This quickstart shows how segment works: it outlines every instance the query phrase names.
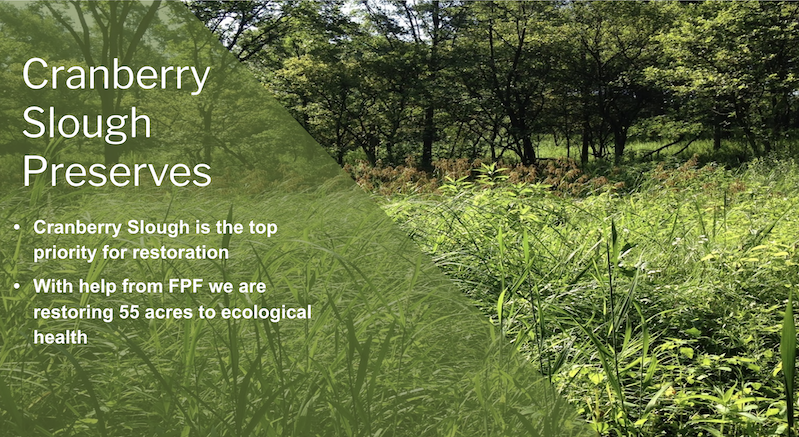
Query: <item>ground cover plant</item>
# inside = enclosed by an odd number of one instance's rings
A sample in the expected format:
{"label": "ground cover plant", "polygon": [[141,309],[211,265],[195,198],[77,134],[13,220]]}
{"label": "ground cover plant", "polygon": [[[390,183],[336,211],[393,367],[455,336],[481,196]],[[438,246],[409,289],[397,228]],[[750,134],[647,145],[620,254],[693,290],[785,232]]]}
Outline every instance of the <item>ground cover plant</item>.
{"label": "ground cover plant", "polygon": [[435,186],[411,184],[415,188],[387,195],[375,186],[384,208],[513,342],[582,414],[599,435],[786,435],[793,416],[793,312],[786,305],[799,283],[797,217],[799,166],[792,160],[756,160],[735,171],[713,164],[699,165],[695,158],[684,162],[640,164],[610,175],[605,184],[582,184],[592,189],[574,195],[555,179],[537,183],[519,180],[518,169],[484,164],[460,178],[441,176]]}
{"label": "ground cover plant", "polygon": [[[0,435],[264,436],[515,435],[579,435],[579,426],[569,432],[570,412],[542,378],[521,359],[475,310],[346,175],[315,188],[285,190],[287,181],[245,185],[258,177],[246,173],[226,183],[222,174],[217,189],[166,190],[151,185],[130,189],[80,190],[61,188],[6,189],[0,203],[4,231],[0,232],[3,291],[0,312]],[[39,235],[29,230],[32,221],[126,222],[130,217],[155,222],[261,219],[280,223],[280,238],[267,239],[257,235],[184,235],[174,238],[155,235],[116,239],[101,235]],[[162,284],[175,277],[222,281],[265,281],[269,292],[249,294],[118,293],[107,297],[86,294],[36,294],[32,278],[122,282],[123,278]],[[85,260],[32,261],[29,247],[66,247],[80,244],[100,249],[107,244],[122,247],[193,247],[200,244],[231,249],[230,260],[98,260],[87,267]],[[146,308],[225,308],[257,306],[313,306],[313,318],[303,321],[248,320],[144,317]],[[113,307],[115,320],[44,320],[31,317],[34,307],[61,307]],[[92,337],[88,345],[32,345],[32,330],[81,329]],[[121,306],[138,305],[139,318],[121,319]],[[2,165],[18,166],[20,157],[5,157]],[[66,151],[63,158],[78,159],[83,153]],[[22,223],[23,232],[13,232],[11,223]]]}
{"label": "ground cover plant", "polygon": [[[280,0],[155,2],[0,2],[0,45],[4,46],[0,187],[0,435],[328,436],[577,434],[584,429],[552,389],[553,385],[600,435],[790,435],[794,430],[796,338],[792,297],[797,283],[796,164],[774,156],[798,156],[796,2],[441,2],[437,0],[313,1]],[[120,238],[39,235],[30,231],[32,221],[217,220],[262,219],[281,223],[279,240],[217,234],[214,243],[237,254],[229,261],[33,262],[30,248],[69,245],[147,247],[166,243],[189,247],[209,241],[201,236]],[[22,154],[38,154],[65,165],[168,163],[208,166],[215,183],[206,190],[137,184],[125,187],[48,187],[46,173],[27,188],[20,188]],[[31,318],[34,307],[100,305],[118,308],[277,305],[282,303],[313,304],[315,318],[294,324],[216,319],[44,320]],[[153,133],[116,147],[85,135],[63,141],[20,134],[30,125],[21,115],[31,104],[56,106],[61,113],[111,115],[136,106],[153,119]],[[89,295],[37,296],[31,281],[41,277],[162,283],[174,278],[267,282],[268,295],[138,295],[100,299]],[[116,62],[134,67],[191,65],[213,71],[202,90],[144,88],[78,91],[55,83],[57,69]],[[340,173],[337,163],[347,168],[474,302],[465,300],[401,232]],[[31,330],[85,328],[94,340],[86,347],[32,345]],[[53,66],[52,89],[35,89],[19,79],[34,55]],[[48,76],[34,61],[35,81]],[[645,163],[670,155],[682,161]]]}
{"label": "ground cover plant", "polygon": [[[439,271],[246,69],[178,2],[0,3],[0,27],[8,92],[0,110],[9,121],[0,141],[0,436],[456,436],[579,435],[588,428],[535,370]],[[174,87],[109,87],[56,86],[56,77],[41,69],[53,89],[37,89],[25,80],[26,65],[42,65],[46,57],[56,72],[79,65],[129,65],[140,71],[165,71],[180,65],[204,66],[208,76],[202,91],[181,88],[179,72]],[[125,230],[118,234],[41,231],[40,220],[50,223],[115,223],[186,224],[188,229],[175,235]],[[80,114],[108,114],[133,108],[148,116],[125,126],[125,145],[77,128]],[[189,250],[204,246],[231,254],[222,258],[135,257],[135,249]],[[51,136],[25,131],[22,113],[51,101]],[[88,338],[80,344],[48,341],[49,336],[81,330]],[[116,293],[90,293],[80,282],[116,284]],[[64,280],[75,289],[44,293],[42,282]],[[207,184],[189,180],[181,169],[206,168]],[[205,283],[196,293],[168,288],[175,282]],[[269,238],[247,224],[275,224],[279,231]],[[99,251],[94,261],[68,254],[86,249]],[[104,249],[128,250],[126,257],[108,259]],[[240,224],[239,230],[217,230],[221,221]],[[122,292],[125,281],[146,285],[139,290]],[[211,292],[210,282],[232,284],[224,291]],[[291,309],[305,309],[306,318],[291,319]],[[46,248],[64,255],[36,259]],[[272,315],[285,305],[288,318]],[[103,315],[77,313],[90,307]],[[237,308],[242,318],[224,316]],[[270,309],[268,320],[255,307]],[[259,291],[246,291],[247,284],[258,284]]]}

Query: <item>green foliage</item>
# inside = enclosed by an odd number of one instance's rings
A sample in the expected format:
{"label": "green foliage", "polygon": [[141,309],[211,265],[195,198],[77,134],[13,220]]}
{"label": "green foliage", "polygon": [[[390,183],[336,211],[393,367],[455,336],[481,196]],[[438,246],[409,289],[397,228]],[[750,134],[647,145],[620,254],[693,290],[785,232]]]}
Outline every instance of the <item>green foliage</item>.
{"label": "green foliage", "polygon": [[[398,165],[411,156],[422,170],[430,171],[434,160],[460,158],[516,161],[530,166],[541,157],[578,156],[584,168],[591,159],[612,160],[616,165],[636,156],[630,145],[637,141],[655,141],[654,149],[678,153],[696,140],[712,140],[715,153],[730,145],[746,144],[746,156],[764,156],[774,152],[795,153],[797,91],[797,4],[792,2],[634,2],[403,1],[367,1],[358,3],[261,0],[224,5],[215,2],[191,1],[190,7],[239,59],[245,59],[294,116],[343,164],[351,156],[363,157],[372,165]],[[551,140],[558,153],[546,153]]]}
{"label": "green foliage", "polygon": [[[108,103],[121,107],[140,103],[152,116],[154,138],[110,155],[77,139],[55,138],[35,145],[56,166],[35,176],[31,186],[22,188],[23,157],[20,150],[0,156],[0,223],[0,435],[162,436],[375,436],[438,435],[454,436],[579,435],[584,428],[572,410],[505,340],[357,187],[273,98],[200,27],[179,2],[77,2],[36,4],[39,10],[1,6],[0,28],[10,40],[2,46],[26,53],[2,54],[18,85],[20,60],[28,56],[30,23],[46,23],[41,28],[72,47],[82,46],[86,64],[105,63],[119,55],[121,63],[207,67],[213,71],[201,96],[187,91],[129,89],[104,98],[102,89],[68,95],[89,107],[81,114]],[[129,220],[215,224],[222,219],[279,223],[280,234],[269,239],[249,233],[158,235],[50,234],[33,231],[35,221],[127,224]],[[33,248],[80,246],[89,248],[228,247],[231,257],[225,261],[127,258],[33,260]],[[201,278],[206,286],[196,293],[134,292],[102,296],[90,293],[37,293],[34,280],[52,278],[70,281],[144,282],[167,286],[171,279]],[[146,167],[164,168],[164,181],[146,177],[123,186],[65,183],[65,168],[110,160],[147,173]],[[315,52],[327,43],[295,32],[293,41],[301,51],[298,62],[323,67],[313,79],[333,87],[337,82],[336,54]],[[222,308],[251,308],[311,307],[314,315],[304,320],[224,319]],[[168,164],[212,162],[209,187],[178,184],[166,174]],[[34,308],[88,306],[115,310],[115,320],[36,317]],[[336,32],[335,9],[298,1],[292,16]],[[33,331],[56,332],[78,328],[88,335],[88,345],[36,345]],[[266,283],[265,293],[210,293],[209,281]],[[16,89],[4,96],[2,112],[18,118],[31,101]],[[252,44],[279,8],[265,10],[238,41]],[[242,2],[203,9],[226,26],[238,7],[256,5]],[[192,308],[193,317],[161,317],[145,309]],[[216,318],[199,318],[199,306],[217,309]],[[123,318],[133,305],[139,305],[139,317]],[[162,57],[145,58],[156,47]],[[163,13],[144,27],[156,9]],[[26,28],[24,32],[9,32],[16,24]],[[11,139],[24,136],[13,126]],[[66,58],[64,68],[77,64]]]}
{"label": "green foliage", "polygon": [[787,134],[785,120],[789,115],[790,95],[796,88],[796,72],[792,64],[796,56],[797,5],[792,3],[762,2],[719,2],[711,1],[692,5],[680,11],[680,20],[668,31],[659,36],[669,61],[660,67],[650,66],[647,73],[662,86],[679,96],[684,107],[682,119],[700,121],[706,126],[712,127],[717,141],[727,132],[736,129],[739,137],[745,139],[754,156],[766,154],[778,149]]}
{"label": "green foliage", "polygon": [[453,180],[441,186],[439,195],[396,195],[386,199],[384,208],[398,221],[475,302],[583,414],[599,435],[783,435],[793,421],[794,401],[793,375],[795,339],[790,303],[784,314],[785,296],[799,285],[796,208],[799,193],[794,182],[799,175],[799,167],[792,161],[756,160],[745,169],[733,172],[714,165],[698,167],[695,160],[674,168],[661,163],[645,169],[635,189],[623,195],[605,191],[578,198],[557,196],[545,186],[506,182],[506,170],[484,165],[475,181]]}
{"label": "green foliage", "polygon": [[[89,435],[348,436],[431,435],[461,436],[580,435],[569,407],[505,342],[422,255],[361,192],[350,185],[340,192],[329,186],[289,194],[283,189],[261,191],[257,202],[251,194],[232,193],[224,185],[202,190],[165,190],[147,185],[126,191],[115,189],[72,190],[46,187],[40,193],[9,189],[0,201],[6,231],[0,231],[0,284],[3,288],[0,315],[0,430],[30,436],[69,434]],[[248,233],[214,237],[220,247],[229,247],[233,256],[225,261],[96,261],[90,266],[76,259],[33,263],[26,247],[81,244],[97,249],[106,244],[129,247],[208,244],[208,236],[190,234],[171,239],[153,234],[117,240],[101,235],[58,236],[11,230],[11,222],[29,230],[34,220],[124,222],[132,217],[152,221],[202,221],[259,219],[280,222],[280,237],[268,241]],[[269,290],[263,294],[118,293],[108,298],[85,294],[37,294],[30,279],[44,277],[120,282],[124,279],[165,283],[170,277],[201,278],[205,281],[264,282]],[[134,320],[44,320],[31,317],[34,307],[89,305],[96,307],[140,306],[142,316]],[[262,307],[313,305],[313,317],[308,321],[226,320],[219,316],[220,307],[245,308],[256,304]],[[57,347],[31,344],[33,329],[55,331],[78,328],[90,334],[89,345]],[[146,319],[144,307],[199,308],[217,308],[216,319]]]}

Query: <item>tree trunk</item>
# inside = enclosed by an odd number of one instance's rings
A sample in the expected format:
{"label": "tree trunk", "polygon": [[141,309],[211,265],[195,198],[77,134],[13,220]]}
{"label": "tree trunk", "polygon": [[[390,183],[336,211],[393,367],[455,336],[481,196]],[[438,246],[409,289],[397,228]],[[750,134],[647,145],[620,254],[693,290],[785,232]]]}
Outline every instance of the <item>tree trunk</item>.
{"label": "tree trunk", "polygon": [[522,139],[523,151],[522,162],[526,165],[531,165],[536,163],[536,156],[532,141],[529,135],[524,135]]}
{"label": "tree trunk", "polygon": [[431,16],[432,20],[431,39],[428,66],[429,75],[427,85],[429,91],[427,92],[424,125],[422,136],[423,146],[420,166],[423,171],[433,171],[432,160],[432,150],[436,135],[436,128],[434,120],[435,110],[435,97],[432,93],[432,89],[436,86],[438,67],[439,61],[438,56],[439,32],[441,26],[440,5],[438,0],[434,0],[431,5],[432,7],[432,12]]}
{"label": "tree trunk", "polygon": [[422,136],[423,141],[420,168],[425,171],[429,171],[432,170],[432,149],[435,136],[435,127],[433,119],[434,115],[434,106],[430,103],[426,108],[424,120],[424,126]]}
{"label": "tree trunk", "polygon": [[622,127],[617,127],[613,129],[614,135],[614,163],[617,165],[621,164],[623,158],[623,154],[626,146],[627,138],[627,129]]}
{"label": "tree trunk", "polygon": [[363,143],[362,148],[367,158],[367,160],[371,166],[375,166],[377,159],[377,147],[379,142],[377,136],[369,134],[367,137],[366,141]]}
{"label": "tree trunk", "polygon": [[591,142],[591,138],[590,123],[588,118],[588,114],[587,109],[584,114],[584,119],[582,125],[582,141],[580,158],[581,162],[581,167],[585,168],[588,163],[589,157],[589,151]]}
{"label": "tree trunk", "polygon": [[713,122],[713,149],[715,153],[721,149],[721,144],[723,129],[722,130],[723,117],[720,111],[719,104],[714,105],[713,111],[714,115]]}

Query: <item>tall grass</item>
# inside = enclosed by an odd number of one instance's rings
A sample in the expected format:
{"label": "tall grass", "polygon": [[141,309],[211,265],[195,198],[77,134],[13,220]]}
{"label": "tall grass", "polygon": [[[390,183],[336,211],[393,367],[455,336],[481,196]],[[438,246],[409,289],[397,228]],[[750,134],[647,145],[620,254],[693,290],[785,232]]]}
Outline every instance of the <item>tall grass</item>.
{"label": "tall grass", "polygon": [[[578,435],[581,428],[574,425],[572,410],[556,396],[548,382],[529,367],[459,294],[407,238],[396,230],[385,215],[358,192],[325,188],[287,195],[268,191],[256,202],[251,195],[141,187],[129,190],[12,190],[1,202],[0,260],[3,266],[0,323],[0,435],[330,436],[485,435]],[[74,236],[40,235],[30,231],[33,220],[113,222],[123,223],[132,218],[156,222],[262,221],[279,223],[281,233],[271,239],[249,235],[120,236]],[[201,278],[205,281],[266,282],[268,293],[201,293],[116,294],[106,297],[85,294],[45,295],[33,292],[33,278],[120,282],[124,279],[168,284],[169,278]],[[106,244],[124,247],[192,247],[198,244],[231,248],[229,261],[97,261],[61,260],[32,263],[32,247],[83,245],[100,249]],[[32,319],[33,307],[89,305],[107,307],[138,304],[141,316],[135,319],[65,321]],[[222,308],[313,305],[313,317],[308,321],[224,320],[218,315]],[[89,345],[44,346],[31,344],[34,328],[48,333],[78,328],[89,334]],[[192,319],[146,319],[145,308],[194,308]],[[215,320],[200,320],[195,313],[200,305],[218,310]],[[21,232],[10,231],[12,222],[23,224]]]}
{"label": "tall grass", "polygon": [[385,200],[384,208],[400,223],[514,343],[575,404],[597,433],[604,435],[778,435],[793,427],[793,388],[778,375],[794,360],[780,355],[780,325],[789,323],[779,316],[785,290],[799,285],[796,226],[799,167],[792,161],[756,160],[745,169],[731,171],[715,164],[701,166],[694,160],[673,166],[655,163],[642,172],[633,190],[621,195],[610,189],[586,197],[570,198],[549,191],[545,186],[507,182],[502,169],[484,168],[484,177],[450,182],[440,188],[441,195],[397,195]]}

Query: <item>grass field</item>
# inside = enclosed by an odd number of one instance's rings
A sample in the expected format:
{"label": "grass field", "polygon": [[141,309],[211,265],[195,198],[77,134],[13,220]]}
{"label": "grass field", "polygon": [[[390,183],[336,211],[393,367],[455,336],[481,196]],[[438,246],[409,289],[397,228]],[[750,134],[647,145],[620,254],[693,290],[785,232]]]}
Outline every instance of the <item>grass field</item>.
{"label": "grass field", "polygon": [[600,435],[661,435],[751,436],[786,435],[793,394],[785,389],[785,369],[793,370],[793,312],[785,313],[788,300],[799,285],[797,215],[799,166],[792,160],[756,160],[735,171],[716,165],[698,165],[695,159],[684,163],[631,165],[576,197],[548,185],[514,182],[510,170],[484,165],[473,178],[453,179],[389,195],[374,183],[384,208],[510,339],[580,412]]}
{"label": "grass field", "polygon": [[[485,165],[473,170],[460,161],[439,164],[472,176],[424,181],[407,169],[384,170],[394,185],[371,181],[382,207],[473,302],[464,302],[408,239],[387,223],[384,215],[348,183],[329,182],[311,190],[285,182],[258,183],[257,174],[219,175],[212,190],[141,187],[133,189],[7,189],[1,201],[3,285],[0,360],[0,422],[13,435],[461,435],[510,435],[546,433],[570,423],[573,416],[549,388],[554,387],[600,435],[785,435],[795,400],[784,379],[794,367],[795,333],[787,304],[799,281],[796,232],[799,166],[791,160],[756,160],[736,171],[692,159],[684,162],[638,164],[592,177],[575,170],[567,161],[554,162],[538,176],[548,184],[533,182],[529,169]],[[284,304],[315,305],[313,321],[290,323],[216,319],[80,321],[32,319],[32,308],[64,305],[217,308]],[[29,231],[33,220],[119,222],[131,218],[158,221],[256,220],[281,223],[280,239],[241,235],[120,238],[39,235]],[[120,281],[125,278],[164,283],[171,277],[267,282],[270,292],[263,295],[220,295],[36,296],[31,280],[39,277]],[[162,245],[228,247],[235,254],[230,261],[32,262],[29,248],[83,244],[98,248],[108,243],[130,248]],[[32,346],[31,330],[79,329],[92,334],[90,346]],[[18,157],[0,163],[12,170]],[[23,232],[11,231],[13,222],[23,224]]]}
{"label": "grass field", "polygon": [[[454,287],[391,221],[345,174],[309,189],[287,181],[259,183],[258,174],[234,174],[219,170],[211,188],[112,187],[75,189],[46,187],[49,175],[41,176],[32,188],[14,188],[10,176],[0,201],[0,288],[0,436],[241,436],[578,435],[573,410],[555,395],[548,380],[537,373]],[[33,221],[64,222],[125,223],[131,219],[153,222],[259,222],[279,224],[278,235],[224,234],[164,236],[154,235],[57,235],[32,232]],[[36,294],[34,280],[44,278],[122,283],[124,279],[167,285],[173,277],[237,283],[234,293],[184,293]],[[202,244],[231,250],[229,260],[54,260],[34,262],[33,248],[88,246],[99,250],[106,245],[122,248],[191,247]],[[224,309],[253,307],[314,307],[310,320],[238,320],[221,318]],[[114,321],[33,318],[34,308],[81,307],[88,306],[114,309]],[[34,345],[32,331],[61,332],[68,329],[89,333],[89,345]],[[194,309],[193,318],[147,318],[145,310],[156,308]],[[240,294],[238,282],[264,282],[267,293]],[[12,171],[19,168],[21,157],[5,156],[0,165]],[[122,319],[122,306],[138,305],[139,317]],[[198,307],[217,309],[215,319],[199,319]],[[66,159],[96,160],[100,158],[74,151]]]}

